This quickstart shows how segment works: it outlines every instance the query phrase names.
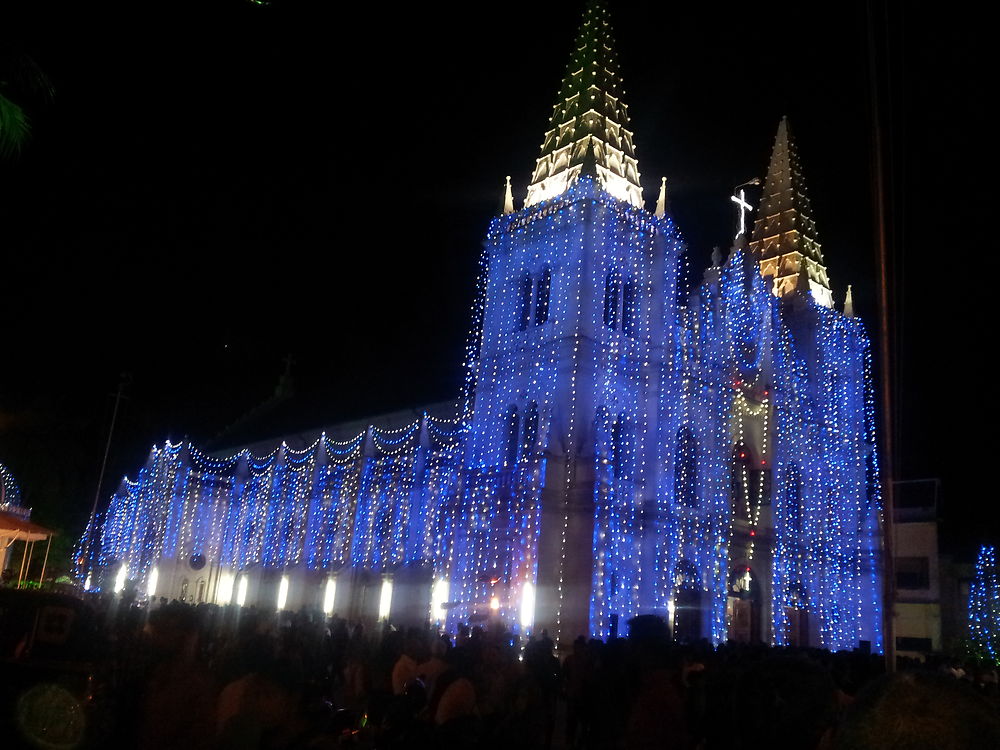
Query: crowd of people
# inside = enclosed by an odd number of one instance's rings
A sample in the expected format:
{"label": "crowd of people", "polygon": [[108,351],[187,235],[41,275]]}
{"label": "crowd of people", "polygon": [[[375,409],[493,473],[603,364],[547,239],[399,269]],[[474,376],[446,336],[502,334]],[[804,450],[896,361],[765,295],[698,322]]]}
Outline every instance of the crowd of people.
{"label": "crowd of people", "polygon": [[632,621],[628,637],[602,641],[580,637],[558,649],[545,631],[523,640],[502,627],[461,627],[453,637],[428,627],[398,629],[385,622],[355,623],[309,611],[275,613],[254,608],[158,601],[146,607],[128,606],[109,596],[101,602],[104,661],[109,667],[103,699],[109,718],[105,740],[114,746],[178,750],[257,748],[494,748],[515,749],[666,748],[933,748],[1000,747],[1000,704],[996,669],[988,664],[944,662],[885,676],[883,657],[859,651],[836,653],[745,644],[672,643],[663,620],[648,616]]}

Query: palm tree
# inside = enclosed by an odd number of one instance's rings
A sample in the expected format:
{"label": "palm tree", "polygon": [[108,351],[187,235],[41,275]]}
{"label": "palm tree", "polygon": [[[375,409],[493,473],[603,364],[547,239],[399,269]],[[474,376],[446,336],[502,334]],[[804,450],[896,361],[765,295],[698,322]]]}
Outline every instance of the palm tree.
{"label": "palm tree", "polygon": [[23,106],[17,102],[35,99],[50,100],[54,91],[48,78],[31,57],[25,54],[14,53],[0,59],[0,158],[9,158],[17,155],[29,137],[31,129],[30,120]]}
{"label": "palm tree", "polygon": [[8,157],[19,152],[21,147],[27,138],[30,128],[26,115],[21,107],[4,95],[2,88],[0,88],[0,157]]}

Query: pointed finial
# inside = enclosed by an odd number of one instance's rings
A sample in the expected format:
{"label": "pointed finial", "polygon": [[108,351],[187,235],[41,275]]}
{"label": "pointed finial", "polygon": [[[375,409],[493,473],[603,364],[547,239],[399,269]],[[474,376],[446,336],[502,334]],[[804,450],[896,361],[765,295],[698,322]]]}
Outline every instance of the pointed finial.
{"label": "pointed finial", "polygon": [[848,285],[843,309],[843,313],[845,317],[853,318],[854,316],[853,302],[852,289],[851,285]]}
{"label": "pointed finial", "polygon": [[661,217],[666,214],[667,195],[666,182],[666,177],[661,177],[661,183],[660,190],[656,206],[655,213],[656,216]]}
{"label": "pointed finial", "polygon": [[502,210],[502,214],[506,215],[514,212],[513,200],[511,182],[511,178],[508,174],[506,177],[505,189]]}
{"label": "pointed finial", "polygon": [[721,253],[719,246],[714,246],[712,251],[711,258],[711,263],[713,267],[720,267],[722,262],[722,258]]}

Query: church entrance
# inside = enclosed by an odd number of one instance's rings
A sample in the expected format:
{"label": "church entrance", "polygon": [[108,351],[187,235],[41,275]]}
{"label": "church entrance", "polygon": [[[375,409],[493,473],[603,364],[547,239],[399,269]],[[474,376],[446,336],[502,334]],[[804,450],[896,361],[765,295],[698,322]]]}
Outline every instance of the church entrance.
{"label": "church entrance", "polygon": [[703,637],[702,626],[702,591],[697,571],[689,561],[681,561],[676,568],[675,579],[675,590],[673,620],[673,639],[678,642],[694,642],[699,640]]}
{"label": "church entrance", "polygon": [[792,582],[788,590],[788,598],[787,603],[783,608],[784,621],[782,627],[782,641],[784,645],[805,647],[809,645],[809,621],[803,589],[798,582]]}
{"label": "church entrance", "polygon": [[367,569],[356,569],[352,571],[350,582],[350,601],[347,611],[352,619],[356,618],[363,622],[378,622],[384,597],[387,601],[383,602],[391,611],[392,603],[392,588],[385,590],[382,576]]}
{"label": "church entrance", "polygon": [[702,591],[683,589],[678,591],[675,599],[674,618],[674,641],[687,643],[694,642],[702,638]]}
{"label": "church entrance", "polygon": [[808,613],[806,610],[791,606],[784,607],[785,621],[785,626],[784,641],[785,645],[800,647],[804,647],[809,645],[809,636]]}
{"label": "church entrance", "polygon": [[756,642],[760,640],[760,606],[759,585],[749,566],[742,566],[732,571],[729,581],[727,603],[727,639],[735,642]]}

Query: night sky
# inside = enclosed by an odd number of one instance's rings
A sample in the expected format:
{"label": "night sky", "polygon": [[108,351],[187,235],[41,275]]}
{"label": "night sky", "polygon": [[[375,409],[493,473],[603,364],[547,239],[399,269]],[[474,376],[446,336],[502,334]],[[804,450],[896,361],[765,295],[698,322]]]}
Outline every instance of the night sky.
{"label": "night sky", "polygon": [[[152,444],[187,437],[203,444],[271,395],[291,353],[295,390],[317,404],[316,425],[447,399],[457,393],[480,247],[508,173],[522,200],[578,25],[583,2],[326,6],[319,2],[256,4],[234,0],[214,3],[33,3],[27,11],[0,10],[1,65],[29,55],[53,82],[52,101],[5,87],[30,113],[35,131],[18,158],[0,162],[0,235],[3,366],[0,370],[0,459],[14,471],[37,520],[76,536],[91,505],[120,373],[131,373],[112,446],[105,499],[123,473],[135,472]],[[822,12],[793,2],[741,5],[610,2],[646,198],[652,204],[662,175],[669,177],[673,213],[688,242],[694,282],[715,246],[730,244],[732,186],[765,173],[778,120],[787,113],[798,145],[836,301],[853,283],[856,306],[874,337],[875,279],[872,221],[868,48],[865,3],[822,4]],[[899,405],[901,477],[941,477],[945,547],[961,552],[998,532],[980,517],[988,500],[991,443],[975,437],[986,417],[989,269],[977,267],[994,253],[984,189],[995,181],[987,172],[985,32],[963,28],[961,19],[908,17],[892,9],[890,50],[895,259],[893,274],[900,291]]]}

